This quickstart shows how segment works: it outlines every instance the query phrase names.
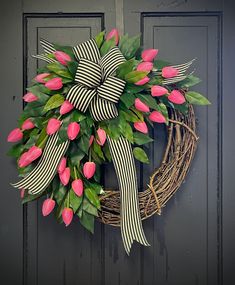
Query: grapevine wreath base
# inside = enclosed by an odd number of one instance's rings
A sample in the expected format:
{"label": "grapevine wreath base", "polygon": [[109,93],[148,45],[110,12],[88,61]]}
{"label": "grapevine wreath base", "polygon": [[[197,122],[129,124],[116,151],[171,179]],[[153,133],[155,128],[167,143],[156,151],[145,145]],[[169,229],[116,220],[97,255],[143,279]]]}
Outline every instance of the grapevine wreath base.
{"label": "grapevine wreath base", "polygon": [[[150,178],[148,188],[144,191],[139,192],[139,205],[141,217],[142,220],[149,218],[156,213],[160,215],[162,207],[164,206],[180,187],[186,176],[194,156],[196,150],[198,137],[195,132],[195,114],[192,106],[190,106],[187,116],[182,115],[179,111],[171,111],[169,122],[169,126],[167,126],[168,136],[167,143],[160,167],[153,172]],[[99,211],[99,220],[104,223],[114,226],[120,226],[120,191],[109,190],[105,190],[105,194],[101,196],[100,200],[101,202],[101,211]]]}

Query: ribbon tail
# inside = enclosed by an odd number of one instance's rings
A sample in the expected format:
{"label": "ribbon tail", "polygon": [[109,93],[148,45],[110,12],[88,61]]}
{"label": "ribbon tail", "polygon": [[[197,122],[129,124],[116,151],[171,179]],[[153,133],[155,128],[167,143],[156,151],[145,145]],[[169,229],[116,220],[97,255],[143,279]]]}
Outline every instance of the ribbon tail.
{"label": "ribbon tail", "polygon": [[58,165],[61,159],[64,155],[69,145],[69,141],[66,141],[58,145],[57,146],[58,137],[58,133],[52,135],[48,139],[41,158],[36,167],[25,177],[17,183],[12,184],[15,188],[19,188],[23,189],[28,190],[28,193],[34,195],[42,193],[48,186],[53,179],[56,173]]}
{"label": "ribbon tail", "polygon": [[110,150],[118,180],[120,190],[121,202],[121,233],[125,250],[128,255],[129,255],[132,244],[134,240],[135,240],[143,245],[148,246],[150,245],[147,240],[145,236],[142,224],[141,219],[139,208],[137,177],[135,164],[132,150],[131,145],[124,137],[120,137],[117,141],[108,137],[108,141]]}

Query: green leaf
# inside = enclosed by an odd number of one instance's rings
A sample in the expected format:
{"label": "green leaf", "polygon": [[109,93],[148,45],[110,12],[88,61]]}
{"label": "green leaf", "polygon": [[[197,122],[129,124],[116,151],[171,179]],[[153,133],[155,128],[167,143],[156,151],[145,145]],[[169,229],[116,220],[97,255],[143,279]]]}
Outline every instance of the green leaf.
{"label": "green leaf", "polygon": [[149,137],[149,136],[139,132],[135,132],[133,133],[134,143],[135,143],[139,145],[147,144],[148,143],[153,141],[153,139]]}
{"label": "green leaf", "polygon": [[80,122],[84,120],[85,118],[86,120],[86,116],[81,112],[77,110],[72,110],[74,111],[70,114],[71,120],[71,122]]}
{"label": "green leaf", "polygon": [[109,52],[115,45],[115,38],[112,38],[109,40],[104,41],[100,49],[100,53],[102,57],[103,56]]}
{"label": "green leaf", "polygon": [[92,204],[98,209],[100,209],[100,201],[98,196],[94,190],[90,188],[86,188],[85,191],[85,195],[87,198],[91,203]]}
{"label": "green leaf", "polygon": [[143,71],[138,71],[137,70],[129,72],[126,76],[125,74],[125,81],[127,81],[129,83],[135,83],[144,78],[148,73],[149,72]]}
{"label": "green leaf", "polygon": [[133,69],[137,61],[133,58],[119,65],[116,71],[116,75],[118,78],[125,79],[125,75],[131,72]]}
{"label": "green leaf", "polygon": [[98,195],[102,194],[103,191],[104,193],[102,186],[100,184],[92,182],[92,183],[88,181],[85,181],[85,184],[87,188],[89,188],[93,189],[96,193]]}
{"label": "green leaf", "polygon": [[130,93],[135,94],[133,93],[138,93],[144,90],[146,88],[143,86],[138,86],[130,83],[126,83],[124,90],[124,93]]}
{"label": "green leaf", "polygon": [[189,75],[187,78],[177,83],[178,87],[181,88],[188,88],[193,86],[201,82],[201,79],[193,75]]}
{"label": "green leaf", "polygon": [[58,205],[60,205],[66,197],[67,195],[67,188],[61,184],[59,184],[59,188],[55,189],[53,193],[54,193],[53,197],[54,197]]}
{"label": "green leaf", "polygon": [[190,104],[203,105],[209,105],[211,104],[209,100],[201,94],[197,92],[191,91],[189,91],[185,93],[185,96],[187,100]]}
{"label": "green leaf", "polygon": [[24,196],[22,200],[22,204],[26,204],[25,203],[33,201],[37,199],[44,194],[42,193],[34,195],[28,194],[27,190],[26,192],[25,190]]}
{"label": "green leaf", "polygon": [[135,36],[131,38],[128,38],[128,35],[123,35],[125,36],[121,37],[119,47],[122,53],[126,59],[130,59],[130,58],[134,57],[140,46],[140,35]]}
{"label": "green leaf", "polygon": [[94,151],[98,156],[101,160],[105,161],[105,158],[100,145],[94,140],[92,146],[92,147]]}
{"label": "green leaf", "polygon": [[67,66],[69,71],[73,76],[74,79],[77,70],[78,64],[78,62],[74,61],[69,61],[71,62],[67,62]]}
{"label": "green leaf", "polygon": [[78,144],[74,141],[71,141],[70,144],[68,151],[68,152],[70,159],[71,162],[73,166],[78,166],[80,165],[80,161],[84,158],[85,154],[77,145]]}
{"label": "green leaf", "polygon": [[162,113],[166,120],[167,125],[168,123],[169,117],[168,110],[165,104],[161,103],[159,105],[158,103],[159,110],[158,111]]}
{"label": "green leaf", "polygon": [[129,108],[134,104],[135,100],[135,96],[131,93],[125,93],[121,95],[120,100],[121,101],[124,103],[127,108]]}
{"label": "green leaf", "polygon": [[8,156],[14,157],[18,158],[20,156],[24,149],[24,145],[21,144],[23,143],[19,143],[17,144],[12,146],[7,153]]}
{"label": "green leaf", "polygon": [[169,62],[162,60],[157,59],[159,60],[154,60],[154,67],[158,69],[161,69],[166,66],[169,66],[171,64]]}
{"label": "green leaf", "polygon": [[79,208],[83,200],[83,197],[82,196],[80,197],[76,195],[72,189],[70,189],[69,193],[69,197],[70,205],[72,208],[75,214],[75,211],[76,213]]}
{"label": "green leaf", "polygon": [[82,206],[83,210],[90,214],[94,216],[97,216],[98,218],[98,212],[96,207],[95,207],[85,198],[83,201]]}
{"label": "green leaf", "polygon": [[79,139],[78,144],[79,148],[85,153],[88,154],[89,146],[89,137],[85,136],[87,135],[82,135]]}
{"label": "green leaf", "polygon": [[126,129],[122,130],[122,134],[126,139],[132,143],[134,142],[133,135],[133,131],[131,126],[125,121],[126,122],[125,127],[125,128]]}
{"label": "green leaf", "polygon": [[67,68],[66,68],[61,64],[57,62],[53,62],[55,63],[51,63],[47,64],[47,69],[62,77],[69,78],[69,79],[73,79],[71,74],[69,73],[71,72],[68,72]]}
{"label": "green leaf", "polygon": [[143,149],[139,147],[135,147],[133,150],[134,157],[138,160],[144,163],[145,163],[149,164],[149,160],[147,155]]}
{"label": "green leaf", "polygon": [[82,214],[80,218],[80,222],[86,229],[92,233],[94,233],[94,216],[90,214],[85,211],[82,211]]}
{"label": "green leaf", "polygon": [[42,144],[44,142],[46,142],[48,136],[46,130],[46,125],[41,131],[41,132],[36,142],[36,146],[38,146]]}
{"label": "green leaf", "polygon": [[105,144],[102,149],[105,156],[110,163],[112,160],[111,154],[110,151],[108,144]]}
{"label": "green leaf", "polygon": [[141,99],[140,100],[151,108],[157,110],[158,110],[158,105],[156,99],[154,98],[150,95],[138,93],[139,94],[135,94],[137,98]]}
{"label": "green leaf", "polygon": [[62,105],[63,101],[64,103],[64,98],[63,96],[59,94],[56,94],[54,95],[49,99],[44,107],[44,111],[47,112],[50,110],[57,108]]}
{"label": "green leaf", "polygon": [[98,47],[99,48],[100,48],[104,40],[105,31],[100,32],[99,34],[95,36],[95,40]]}
{"label": "green leaf", "polygon": [[32,93],[38,97],[38,100],[30,103],[27,103],[27,106],[31,106],[35,105],[32,103],[39,103],[44,104],[50,97],[46,94],[45,94],[42,92],[41,91],[39,85],[34,85],[34,86],[27,88],[27,91]]}

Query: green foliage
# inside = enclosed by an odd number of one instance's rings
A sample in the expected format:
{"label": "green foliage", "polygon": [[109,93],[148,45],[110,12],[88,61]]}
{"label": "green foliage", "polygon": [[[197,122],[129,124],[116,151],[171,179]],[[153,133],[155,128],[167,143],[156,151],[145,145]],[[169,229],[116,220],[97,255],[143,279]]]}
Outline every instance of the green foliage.
{"label": "green foliage", "polygon": [[135,83],[144,78],[148,73],[148,72],[143,71],[139,71],[135,70],[136,71],[132,71],[126,74],[125,77],[125,81],[129,83]]}
{"label": "green foliage", "polygon": [[161,70],[163,67],[171,65],[170,64],[170,63],[166,61],[158,59],[159,60],[154,60],[154,67]]}
{"label": "green foliage", "polygon": [[119,65],[116,71],[116,76],[121,79],[125,79],[125,76],[132,71],[137,62],[133,57],[132,59],[128,60],[123,63]]}
{"label": "green foliage", "polygon": [[149,164],[149,160],[147,155],[145,151],[141,148],[139,147],[135,147],[133,150],[134,157],[138,160],[144,163]]}
{"label": "green foliage", "polygon": [[193,86],[201,82],[201,79],[193,75],[189,75],[187,78],[177,83],[177,86],[180,88],[188,88]]}
{"label": "green foliage", "polygon": [[54,62],[56,63],[50,63],[47,65],[47,69],[52,72],[53,72],[61,77],[68,78],[66,79],[71,79],[72,81],[73,77],[69,71],[68,71],[66,67],[65,67],[61,64],[58,62]]}
{"label": "green foliage", "polygon": [[143,145],[153,141],[153,139],[149,137],[149,136],[139,132],[135,132],[133,133],[134,143],[135,143],[139,145]]}
{"label": "green foliage", "polygon": [[63,96],[59,94],[56,94],[51,97],[50,98],[45,105],[43,110],[45,111],[43,112],[47,112],[53,109],[57,108],[62,105],[62,104],[64,101],[64,96]]}
{"label": "green foliage", "polygon": [[202,105],[209,105],[211,104],[209,100],[201,94],[197,92],[193,91],[189,91],[185,93],[186,100],[191,104]]}
{"label": "green foliage", "polygon": [[105,31],[100,32],[97,36],[96,34],[95,40],[98,47],[99,48],[100,48],[104,40]]}
{"label": "green foliage", "polygon": [[80,217],[80,222],[86,229],[92,233],[94,233],[94,215],[87,213],[89,212],[83,211],[82,210],[82,215]]}
{"label": "green foliage", "polygon": [[124,56],[127,60],[132,58],[133,57],[134,57],[138,50],[140,46],[140,35],[135,36],[130,38],[128,38],[128,35],[124,35],[124,36],[120,38],[120,41],[119,46],[120,50]]}
{"label": "green foliage", "polygon": [[103,56],[109,52],[115,45],[115,40],[116,39],[112,38],[109,40],[104,41],[100,49],[100,53],[102,57]]}
{"label": "green foliage", "polygon": [[100,201],[98,196],[94,190],[90,188],[86,188],[84,192],[85,192],[85,195],[87,199],[88,199],[90,203],[98,209],[100,209]]}

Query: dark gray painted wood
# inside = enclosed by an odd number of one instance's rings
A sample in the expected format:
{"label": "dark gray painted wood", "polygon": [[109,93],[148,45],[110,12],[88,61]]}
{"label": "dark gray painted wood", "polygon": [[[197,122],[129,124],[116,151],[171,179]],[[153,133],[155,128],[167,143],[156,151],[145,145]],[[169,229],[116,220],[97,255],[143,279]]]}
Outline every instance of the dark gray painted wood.
{"label": "dark gray painted wood", "polygon": [[[232,131],[234,97],[231,92],[234,61],[235,40],[233,36],[234,19],[233,15],[234,5],[231,1],[187,1],[125,0],[124,5],[124,21],[125,31],[132,35],[143,32],[143,46],[160,48],[159,58],[166,58],[175,63],[180,63],[196,56],[198,59],[195,65],[197,75],[204,81],[196,88],[208,96],[213,104],[208,108],[196,108],[198,119],[199,147],[190,172],[180,190],[164,209],[162,216],[154,216],[143,223],[147,237],[152,246],[146,249],[134,243],[130,258],[127,257],[123,249],[119,229],[97,223],[94,237],[85,231],[76,221],[67,229],[56,223],[53,217],[41,218],[41,201],[29,205],[23,209],[20,204],[19,193],[7,185],[17,176],[14,165],[5,157],[1,161],[1,170],[7,166],[8,171],[2,178],[4,194],[1,207],[0,240],[1,261],[0,266],[0,276],[2,284],[108,284],[179,285],[203,284],[234,284],[233,266],[235,257],[234,238],[234,197],[232,179],[234,159],[234,135]],[[2,58],[5,72],[1,74],[3,108],[0,121],[4,138],[14,126],[22,105],[21,101],[23,71],[25,88],[35,74],[37,62],[29,56],[41,48],[38,41],[41,36],[62,43],[76,44],[89,38],[102,29],[103,23],[107,30],[115,26],[115,1],[93,1],[61,0],[53,1],[11,0],[1,11],[1,25],[2,33],[1,54],[7,55]],[[138,166],[140,188],[144,188],[152,169],[158,166],[165,142],[165,132],[163,127],[157,127],[152,132],[157,141],[147,150],[152,158],[151,164],[147,167]],[[116,188],[117,184],[112,167],[105,167],[104,186]],[[5,154],[7,147],[5,141],[1,140],[2,149]],[[11,215],[4,216],[10,207]],[[22,41],[22,30],[24,26],[24,37]],[[225,73],[222,80],[222,66]]]}

